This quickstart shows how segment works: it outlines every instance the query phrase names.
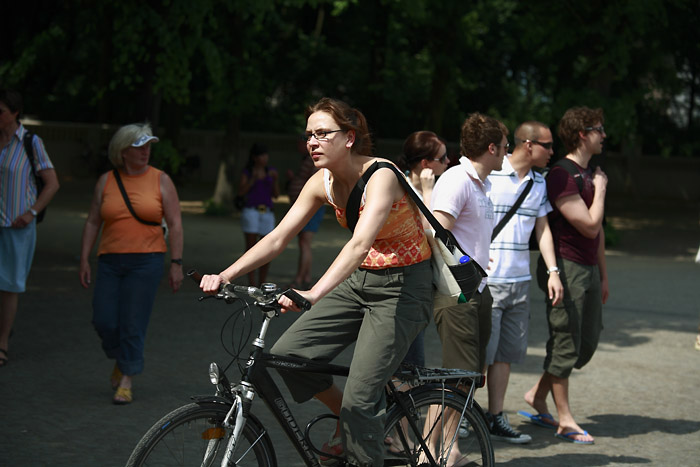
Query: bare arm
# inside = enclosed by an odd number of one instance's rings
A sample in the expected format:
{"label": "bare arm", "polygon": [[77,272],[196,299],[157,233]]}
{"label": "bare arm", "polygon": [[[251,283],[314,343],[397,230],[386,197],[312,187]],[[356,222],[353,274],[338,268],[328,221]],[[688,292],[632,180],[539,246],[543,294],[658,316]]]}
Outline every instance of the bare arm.
{"label": "bare arm", "polygon": [[593,201],[590,207],[587,207],[580,194],[574,194],[558,198],[555,202],[557,207],[568,222],[576,228],[579,233],[585,237],[592,239],[596,237],[601,230],[604,211],[604,205],[607,183],[607,177],[598,166],[594,174],[593,181],[595,188]]}
{"label": "bare arm", "polygon": [[200,286],[204,292],[215,293],[221,283],[229,282],[269,262],[280,254],[285,249],[287,245],[301,230],[325,201],[322,172],[317,172],[304,187],[296,201],[273,231],[262,238],[251,248],[244,253],[240,258],[219,274],[203,276]]}
{"label": "bare arm", "polygon": [[89,257],[97,237],[103,221],[101,217],[100,210],[102,202],[102,194],[107,178],[106,172],[98,179],[88,215],[82,234],[79,273],[79,277],[81,284],[84,288],[88,288],[91,281],[91,270],[89,262]]}
{"label": "bare arm", "polygon": [[388,217],[392,204],[403,196],[404,191],[400,186],[394,173],[388,169],[381,169],[373,175],[367,185],[365,206],[356,226],[352,237],[346,244],[328,269],[310,291],[312,303],[316,302],[336,287],[362,264],[383,225]]}
{"label": "bare arm", "polygon": [[280,193],[279,184],[279,176],[277,170],[270,170],[270,175],[272,178],[273,183],[272,192],[272,197],[273,199],[279,197]]}
{"label": "bare arm", "polygon": [[436,210],[432,213],[438,221],[442,226],[444,228],[448,230],[452,229],[456,221],[456,219],[451,215],[443,211]]}
{"label": "bare arm", "polygon": [[605,236],[604,231],[601,231],[601,236],[597,253],[598,265],[600,275],[602,295],[602,303],[605,304],[609,296],[609,283],[607,273],[607,268],[605,254]]}
{"label": "bare arm", "polygon": [[[44,187],[38,195],[37,200],[31,208],[38,212],[42,210],[47,206],[58,190],[60,186],[55,169],[46,169],[39,171],[37,175],[41,178],[44,183]],[[13,220],[11,227],[16,228],[22,228],[29,224],[33,219],[33,215],[29,210]]]}
{"label": "bare arm", "polygon": [[[175,186],[170,177],[166,174],[162,172],[160,182],[164,216],[169,230],[170,256],[174,259],[182,259],[184,238],[180,206],[178,194]],[[171,262],[169,273],[169,284],[174,293],[178,291],[184,278],[182,265]]]}
{"label": "bare arm", "polygon": [[[435,182],[435,176],[433,170],[429,168],[425,168],[421,170],[420,177],[421,194],[423,198],[423,202],[427,207],[431,206],[432,195]],[[423,223],[423,229],[431,229],[432,227],[429,222],[421,212],[421,216]]]}
{"label": "bare arm", "polygon": [[[557,265],[553,239],[548,223],[547,216],[543,216],[536,219],[535,232],[541,254],[548,269],[558,266]],[[552,301],[552,305],[558,304],[563,298],[563,287],[558,273],[554,272],[549,274],[548,283],[548,297]]]}

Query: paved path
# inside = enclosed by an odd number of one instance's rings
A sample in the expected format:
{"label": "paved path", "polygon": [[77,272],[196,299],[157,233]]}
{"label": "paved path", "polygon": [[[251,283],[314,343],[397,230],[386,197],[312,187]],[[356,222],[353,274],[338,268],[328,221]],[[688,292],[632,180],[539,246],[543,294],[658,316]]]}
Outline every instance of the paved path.
{"label": "paved path", "polygon": [[[122,466],[141,435],[158,417],[189,400],[189,395],[212,393],[206,373],[209,361],[228,362],[219,340],[221,326],[231,310],[218,301],[197,302],[197,288],[188,283],[178,295],[170,293],[164,280],[159,291],[146,345],[146,371],[135,380],[135,403],[122,407],[111,405],[110,362],[104,358],[91,325],[91,293],[78,286],[77,269],[80,238],[92,187],[67,183],[39,229],[39,244],[27,292],[22,296],[7,368],[0,369],[0,466]],[[579,423],[597,438],[594,446],[579,446],[556,440],[550,431],[525,424],[515,413],[527,408],[521,397],[540,375],[546,333],[541,292],[533,290],[530,347],[525,364],[514,367],[505,407],[514,426],[532,435],[533,443],[523,446],[496,444],[496,461],[507,466],[555,466],[700,465],[700,353],[691,347],[699,320],[700,267],[691,261],[700,238],[695,211],[657,206],[651,219],[648,204],[634,209],[611,207],[611,221],[621,229],[622,244],[608,256],[612,295],[605,309],[605,329],[599,350],[591,363],[571,378],[571,402]],[[204,271],[218,271],[242,251],[242,236],[236,219],[212,218],[190,213],[184,215],[186,236],[185,262]],[[315,273],[325,269],[349,235],[327,218],[315,242]],[[285,283],[292,279],[297,253],[295,245],[273,263],[270,280]],[[281,465],[300,465],[285,438],[273,427],[273,438]],[[300,422],[305,423],[320,406],[314,402],[293,408]],[[272,339],[279,335],[294,317],[289,315],[275,321],[271,330]],[[426,349],[440,349],[434,326],[429,326]],[[186,206],[197,205],[203,194],[182,193]],[[439,351],[428,354],[428,365],[440,366]],[[254,410],[266,423],[270,418],[261,403]],[[485,406],[485,390],[476,397]]]}

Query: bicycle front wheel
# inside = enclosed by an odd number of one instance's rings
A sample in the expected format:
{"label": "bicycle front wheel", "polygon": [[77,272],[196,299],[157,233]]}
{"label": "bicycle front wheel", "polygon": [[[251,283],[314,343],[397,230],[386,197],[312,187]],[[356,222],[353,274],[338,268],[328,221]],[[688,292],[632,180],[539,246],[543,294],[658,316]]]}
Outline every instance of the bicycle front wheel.
{"label": "bicycle front wheel", "polygon": [[[142,438],[132,453],[127,463],[127,467],[156,466],[217,466],[221,464],[231,432],[223,427],[223,422],[230,408],[229,405],[211,402],[201,402],[186,405],[175,410],[158,421]],[[249,418],[231,460],[233,465],[248,467],[276,467],[276,460],[274,450],[267,433],[254,419]]]}
{"label": "bicycle front wheel", "polygon": [[[475,407],[467,408],[467,398],[460,393],[438,389],[423,390],[419,389],[407,393],[403,400],[409,410],[407,415],[397,404],[393,405],[388,414],[385,435],[392,443],[388,450],[384,465],[407,465],[410,458],[418,465],[432,465],[445,466],[450,465],[493,466],[495,462],[491,439],[482,416]],[[430,451],[435,463],[431,464],[422,445],[421,439]]]}

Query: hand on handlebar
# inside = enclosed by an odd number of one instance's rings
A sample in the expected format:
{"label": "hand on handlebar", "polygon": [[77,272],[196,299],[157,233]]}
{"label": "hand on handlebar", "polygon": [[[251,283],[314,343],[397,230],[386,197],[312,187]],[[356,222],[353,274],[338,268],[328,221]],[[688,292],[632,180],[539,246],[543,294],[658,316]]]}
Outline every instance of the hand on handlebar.
{"label": "hand on handlebar", "polygon": [[[278,300],[281,307],[281,312],[284,313],[288,311],[292,311],[301,312],[302,310],[297,304],[288,297],[284,295],[281,295]],[[312,304],[314,303],[310,298],[309,293],[302,293],[295,289],[291,289],[308,301]]]}
{"label": "hand on handlebar", "polygon": [[227,281],[221,276],[217,274],[208,274],[202,276],[199,286],[202,291],[207,294],[214,295],[218,293],[221,285],[229,283],[229,281]]}

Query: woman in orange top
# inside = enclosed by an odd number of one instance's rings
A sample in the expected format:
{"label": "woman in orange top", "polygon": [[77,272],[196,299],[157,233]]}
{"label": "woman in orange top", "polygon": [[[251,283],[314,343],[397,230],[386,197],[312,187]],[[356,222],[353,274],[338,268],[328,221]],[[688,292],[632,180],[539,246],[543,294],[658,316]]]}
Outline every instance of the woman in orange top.
{"label": "woman in orange top", "polygon": [[[108,358],[116,360],[111,379],[112,387],[116,392],[113,399],[114,404],[126,404],[132,401],[132,376],[142,372],[144,360],[143,355],[145,334],[163,269],[164,255],[167,249],[160,220],[164,217],[169,228],[171,257],[169,283],[174,293],[179,289],[183,279],[182,265],[183,233],[178,195],[171,178],[163,172],[149,165],[151,142],[158,142],[148,124],[132,124],[121,127],[115,134],[109,144],[109,159],[116,169],[102,175],[98,180],[87,220],[83,231],[79,275],[82,286],[87,289],[91,282],[90,254],[101,227],[104,225],[98,249],[98,267],[93,300],[93,324],[102,341],[102,347]],[[115,170],[118,174],[137,219],[128,208],[115,177]]]}
{"label": "woman in orange top", "polygon": [[[271,349],[272,353],[327,361],[331,360],[355,341],[356,345],[343,395],[329,375],[281,373],[295,400],[301,403],[315,396],[340,417],[340,427],[324,447],[325,451],[339,456],[345,450],[349,462],[355,465],[383,465],[384,452],[383,437],[385,413],[384,386],[403,358],[416,335],[428,324],[432,311],[432,273],[429,259],[431,254],[421,223],[420,212],[390,169],[382,168],[376,171],[368,181],[361,205],[359,218],[352,236],[329,268],[310,290],[299,292],[315,306],[294,323]],[[215,293],[220,285],[241,276],[278,256],[324,203],[332,204],[340,225],[346,226],[345,207],[351,191],[361,176],[378,158],[372,157],[367,123],[362,113],[340,101],[324,98],[307,110],[306,142],[308,152],[319,170],[306,183],[296,201],[276,228],[220,274],[203,276],[200,286],[206,293]],[[282,310],[299,310],[287,297],[281,297]]]}

